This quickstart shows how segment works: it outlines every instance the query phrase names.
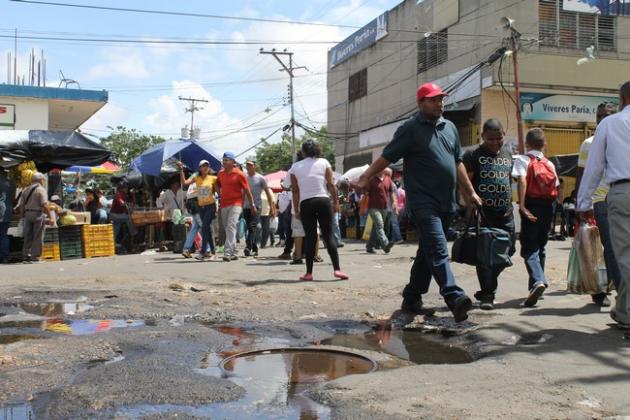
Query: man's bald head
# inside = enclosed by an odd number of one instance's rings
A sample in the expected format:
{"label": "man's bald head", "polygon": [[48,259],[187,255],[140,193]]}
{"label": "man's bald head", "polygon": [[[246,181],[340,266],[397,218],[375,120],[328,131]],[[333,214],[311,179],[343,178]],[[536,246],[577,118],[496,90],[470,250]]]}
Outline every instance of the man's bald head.
{"label": "man's bald head", "polygon": [[628,105],[630,105],[630,81],[627,81],[621,86],[619,91],[620,99],[620,111],[624,107]]}

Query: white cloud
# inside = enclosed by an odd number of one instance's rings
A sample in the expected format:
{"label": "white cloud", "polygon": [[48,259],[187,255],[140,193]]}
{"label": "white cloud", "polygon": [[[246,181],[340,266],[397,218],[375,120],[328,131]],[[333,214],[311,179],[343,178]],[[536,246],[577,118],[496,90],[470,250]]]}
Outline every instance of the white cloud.
{"label": "white cloud", "polygon": [[88,71],[86,78],[90,80],[127,78],[130,79],[146,79],[150,74],[145,63],[146,60],[141,50],[133,48],[108,48],[102,51],[105,61],[92,66]]}
{"label": "white cloud", "polygon": [[180,129],[190,125],[190,113],[185,113],[185,108],[190,107],[189,103],[178,99],[183,89],[187,92],[186,96],[207,100],[209,102],[197,104],[203,109],[195,112],[195,126],[202,130],[201,141],[214,140],[208,144],[219,153],[229,150],[236,153],[240,153],[255,143],[259,137],[258,133],[242,132],[226,135],[243,127],[243,121],[228,114],[224,109],[222,103],[200,84],[187,80],[172,82],[172,89],[169,94],[161,95],[150,100],[148,105],[152,112],[145,117],[145,121],[149,128],[149,132],[156,133],[179,133]]}

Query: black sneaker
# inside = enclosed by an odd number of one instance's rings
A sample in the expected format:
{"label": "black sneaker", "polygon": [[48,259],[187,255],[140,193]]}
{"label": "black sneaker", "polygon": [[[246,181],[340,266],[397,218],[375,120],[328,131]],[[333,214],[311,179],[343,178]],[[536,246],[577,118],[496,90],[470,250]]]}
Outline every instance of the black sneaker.
{"label": "black sneaker", "polygon": [[449,309],[451,310],[457,323],[464,321],[468,319],[468,313],[472,308],[472,302],[470,298],[466,295],[462,295],[454,300],[448,304]]}
{"label": "black sneaker", "polygon": [[251,253],[251,256],[254,257],[258,257],[258,253],[259,252],[255,251]]}
{"label": "black sneaker", "polygon": [[483,310],[493,310],[494,308],[494,296],[490,294],[485,294],[481,292],[483,291],[479,291],[474,294],[475,300],[476,298],[479,302],[480,308]]}
{"label": "black sneaker", "polygon": [[376,253],[375,252],[374,248],[371,246],[367,246],[366,248],[366,252],[372,254]]}
{"label": "black sneaker", "polygon": [[394,243],[393,242],[389,242],[383,249],[383,251],[387,254],[389,254],[394,245]]}
{"label": "black sneaker", "polygon": [[314,258],[314,262],[318,263],[322,263],[323,262],[323,258],[321,256],[317,255]]}
{"label": "black sneaker", "polygon": [[232,255],[230,258],[231,261],[235,261],[239,259],[237,255]]}
{"label": "black sneaker", "polygon": [[404,299],[401,305],[401,311],[409,313],[419,315],[433,316],[435,313],[435,309],[431,308],[424,308],[422,300],[413,301]]}
{"label": "black sneaker", "polygon": [[297,259],[294,258],[290,263],[292,265],[301,265],[303,264],[303,260],[301,258]]}
{"label": "black sneaker", "polygon": [[232,259],[228,256],[225,256],[221,259],[225,262],[230,262],[231,260]]}
{"label": "black sneaker", "polygon": [[340,242],[337,244],[337,248],[342,248],[346,245],[342,242]]}
{"label": "black sneaker", "polygon": [[524,306],[527,307],[531,307],[535,306],[539,299],[540,299],[546,288],[547,287],[543,284],[538,284],[530,291],[529,295],[525,301],[524,302]]}
{"label": "black sneaker", "polygon": [[244,255],[245,257],[249,257],[250,255],[250,250],[247,248],[245,248],[244,251]]}
{"label": "black sneaker", "polygon": [[282,254],[278,256],[278,259],[285,260],[291,260],[292,258],[290,253],[282,253]]}
{"label": "black sneaker", "polygon": [[594,304],[600,307],[610,307],[611,303],[606,293],[598,293],[600,294],[596,294],[592,295],[592,300]]}

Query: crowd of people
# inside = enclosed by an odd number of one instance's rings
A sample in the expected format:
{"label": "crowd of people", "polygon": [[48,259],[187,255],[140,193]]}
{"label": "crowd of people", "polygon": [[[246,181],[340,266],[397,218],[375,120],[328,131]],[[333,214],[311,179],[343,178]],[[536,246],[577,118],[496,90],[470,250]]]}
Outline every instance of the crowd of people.
{"label": "crowd of people", "polygon": [[[283,191],[276,195],[258,170],[255,160],[246,160],[244,171],[233,153],[227,151],[222,158],[222,169],[214,174],[207,160],[201,160],[195,173],[186,178],[183,165],[179,163],[180,175],[157,198],[156,205],[170,214],[188,216],[191,222],[181,255],[190,259],[198,248],[198,260],[217,260],[219,252],[224,263],[238,260],[237,242],[244,238],[243,256],[257,256],[260,248],[274,242],[274,230],[285,248],[278,258],[305,265],[301,281],[313,281],[314,263],[320,261],[318,241],[324,242],[336,279],[348,279],[349,275],[342,271],[338,248],[343,246],[341,229],[355,225],[359,235],[368,215],[373,226],[365,250],[373,254],[377,248],[388,254],[401,239],[400,224],[404,219],[417,231],[418,247],[408,283],[402,292],[402,310],[417,314],[432,313],[422,302],[433,278],[437,282],[442,296],[457,322],[465,321],[473,305],[472,300],[458,284],[452,270],[447,242],[451,220],[458,208],[458,197],[463,198],[469,215],[476,214],[482,226],[498,229],[510,236],[509,256],[515,255],[517,239],[528,276],[524,306],[535,307],[549,285],[545,272],[547,240],[554,236],[561,181],[552,162],[545,155],[545,131],[532,127],[525,136],[526,153],[515,156],[506,142],[502,122],[493,118],[483,123],[481,144],[463,154],[455,125],[443,117],[445,92],[436,84],[426,83],[416,93],[418,113],[400,126],[381,154],[355,182],[341,182],[339,191],[330,163],[322,158],[319,145],[313,141],[306,141],[283,183]],[[572,213],[581,222],[593,221],[598,226],[604,251],[608,280],[618,292],[611,316],[621,328],[630,328],[630,169],[625,160],[630,154],[630,81],[620,88],[620,104],[604,103],[597,107],[597,132],[581,145],[576,190],[568,199],[577,197]],[[24,221],[24,258],[29,261],[38,261],[44,224],[55,225],[55,211],[62,211],[47,199],[43,174],[35,173],[31,186],[22,191],[18,207]],[[90,212],[93,223],[114,222],[116,238],[122,228],[134,233],[127,185],[121,182],[110,207],[99,191],[88,190],[81,208]],[[483,310],[492,310],[501,275],[511,263],[500,265],[476,265],[479,289],[474,295]],[[6,177],[0,176],[0,260],[6,261],[6,234],[8,215],[13,207]],[[403,186],[393,181],[390,165],[403,158]],[[512,184],[516,182],[520,233],[516,236]],[[608,292],[592,294],[593,303],[603,307],[611,306]],[[202,240],[196,245],[198,233]]]}

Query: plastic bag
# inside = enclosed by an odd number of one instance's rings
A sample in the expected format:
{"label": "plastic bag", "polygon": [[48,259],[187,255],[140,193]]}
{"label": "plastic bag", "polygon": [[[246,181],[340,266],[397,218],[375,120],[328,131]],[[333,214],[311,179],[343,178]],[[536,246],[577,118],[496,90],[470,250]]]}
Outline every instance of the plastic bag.
{"label": "plastic bag", "polygon": [[597,227],[594,223],[581,223],[576,231],[571,252],[569,259],[568,276],[568,291],[581,294],[594,294],[608,292],[608,282],[602,244],[601,246],[599,231]]}
{"label": "plastic bag", "polygon": [[171,222],[174,224],[183,224],[185,219],[183,216],[182,211],[179,209],[173,209],[171,215]]}
{"label": "plastic bag", "polygon": [[277,217],[273,217],[270,222],[270,224],[269,229],[272,231],[276,231],[278,228],[278,219]]}
{"label": "plastic bag", "polygon": [[371,216],[368,215],[362,237],[363,242],[364,241],[369,241],[371,234],[373,226],[373,222]]}

